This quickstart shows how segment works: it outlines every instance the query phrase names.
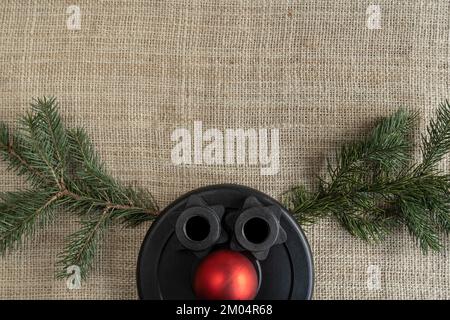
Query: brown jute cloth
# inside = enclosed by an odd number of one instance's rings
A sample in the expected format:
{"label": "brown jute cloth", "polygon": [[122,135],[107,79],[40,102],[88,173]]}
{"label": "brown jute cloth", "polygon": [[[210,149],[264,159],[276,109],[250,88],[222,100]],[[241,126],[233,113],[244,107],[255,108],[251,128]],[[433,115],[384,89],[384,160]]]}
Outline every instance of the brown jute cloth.
{"label": "brown jute cloth", "polygon": [[[122,181],[149,188],[162,208],[190,189],[217,183],[239,183],[259,189],[277,198],[295,183],[302,183],[314,188],[317,176],[324,173],[325,158],[332,155],[341,144],[364,135],[378,119],[402,106],[419,112],[421,118],[417,133],[423,129],[439,102],[449,96],[449,28],[450,1],[376,1],[377,8],[369,7],[374,1],[279,0],[237,1],[218,0],[92,1],[1,0],[0,8],[0,119],[10,124],[27,110],[31,97],[53,95],[59,99],[64,120],[67,124],[85,126],[111,173]],[[368,244],[352,237],[333,221],[322,221],[305,229],[315,259],[315,299],[412,298],[450,298],[450,265],[448,249],[439,254],[422,254],[406,230],[401,230],[381,244]],[[56,280],[54,264],[67,236],[78,228],[77,219],[61,211],[53,223],[25,242],[20,249],[0,258],[0,298],[137,299],[135,268],[140,246],[149,224],[134,229],[113,228],[106,237],[93,270],[81,289],[69,291],[64,280]],[[192,130],[194,121],[202,121],[204,129],[275,128],[280,129],[280,169],[278,174],[263,176],[258,165],[199,165],[177,166],[171,160],[171,133],[178,128]],[[0,163],[0,191],[14,190],[27,185]],[[381,29],[374,28],[373,14]]]}

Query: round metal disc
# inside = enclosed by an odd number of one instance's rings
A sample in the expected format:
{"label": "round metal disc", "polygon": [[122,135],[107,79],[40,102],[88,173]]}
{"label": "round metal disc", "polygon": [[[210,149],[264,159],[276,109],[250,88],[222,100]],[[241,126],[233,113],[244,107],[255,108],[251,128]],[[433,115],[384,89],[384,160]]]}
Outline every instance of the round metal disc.
{"label": "round metal disc", "polygon": [[[272,246],[266,259],[259,261],[255,261],[261,278],[258,293],[255,299],[267,300],[276,299],[311,299],[313,290],[313,263],[310,249],[304,233],[291,216],[291,214],[275,200],[261,192],[247,187],[236,185],[216,185],[195,190],[182,196],[167,207],[149,229],[140,250],[137,266],[137,283],[139,298],[144,299],[170,300],[175,299],[196,299],[192,286],[193,276],[197,266],[202,257],[185,248],[181,247],[175,232],[175,227],[178,217],[185,208],[187,200],[192,194],[203,198],[208,205],[222,205],[225,209],[225,216],[231,212],[235,212],[241,208],[245,200],[250,196],[256,197],[264,206],[276,205],[281,209],[280,226],[286,231],[287,237],[286,242]],[[218,248],[227,247],[227,243],[221,243]]]}

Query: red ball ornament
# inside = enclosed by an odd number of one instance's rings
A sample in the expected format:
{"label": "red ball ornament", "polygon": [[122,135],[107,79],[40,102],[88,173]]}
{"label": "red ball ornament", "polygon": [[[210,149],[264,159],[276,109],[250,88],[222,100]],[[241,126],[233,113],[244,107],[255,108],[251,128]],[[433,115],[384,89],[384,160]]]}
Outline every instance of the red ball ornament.
{"label": "red ball ornament", "polygon": [[256,296],[258,288],[258,276],[254,266],[250,260],[244,255],[235,251],[222,249],[215,251],[210,254],[201,261],[195,273],[193,286],[196,296],[201,299],[214,300],[251,300]]}

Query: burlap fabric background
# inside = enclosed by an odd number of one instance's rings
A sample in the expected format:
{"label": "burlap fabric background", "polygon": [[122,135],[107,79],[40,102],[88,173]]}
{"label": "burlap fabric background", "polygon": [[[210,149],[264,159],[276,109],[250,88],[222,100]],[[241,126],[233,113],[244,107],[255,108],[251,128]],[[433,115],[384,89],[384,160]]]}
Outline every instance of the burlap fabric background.
{"label": "burlap fabric background", "polygon": [[[380,1],[382,30],[368,30],[366,10],[371,1],[280,0],[272,1],[161,1],[53,1],[1,0],[0,8],[0,119],[11,123],[26,110],[32,96],[57,95],[66,122],[86,127],[111,172],[122,180],[149,188],[162,207],[183,193],[197,187],[224,182],[240,183],[260,189],[276,197],[296,182],[311,184],[324,168],[324,159],[342,143],[364,134],[379,116],[386,115],[402,105],[420,111],[423,126],[440,100],[449,97],[449,1]],[[315,259],[315,298],[418,298],[450,298],[450,265],[448,253],[423,255],[404,231],[390,238],[383,245],[369,245],[351,237],[332,221],[325,221],[306,229]],[[138,251],[148,225],[132,230],[113,229],[107,237],[91,276],[80,290],[67,290],[65,282],[54,279],[56,255],[63,249],[65,236],[77,228],[76,220],[61,213],[54,224],[31,239],[19,250],[0,259],[0,298],[136,298],[135,267]],[[259,168],[254,166],[204,166],[176,167],[170,160],[172,130],[181,127],[191,128],[194,120],[201,120],[206,128],[279,128],[281,135],[280,173],[273,176],[261,176]],[[1,191],[14,190],[25,183],[7,171],[3,162],[0,167]],[[81,30],[68,30],[66,8],[74,3],[81,8]],[[368,265],[375,265],[381,273],[381,290],[368,290]]]}

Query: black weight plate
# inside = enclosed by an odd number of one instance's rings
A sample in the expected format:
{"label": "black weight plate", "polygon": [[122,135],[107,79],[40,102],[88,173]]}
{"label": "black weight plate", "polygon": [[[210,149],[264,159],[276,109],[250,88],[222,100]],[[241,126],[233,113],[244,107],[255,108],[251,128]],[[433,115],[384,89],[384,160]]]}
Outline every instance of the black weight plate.
{"label": "black weight plate", "polygon": [[[255,299],[311,299],[313,288],[313,263],[310,249],[303,232],[285,208],[275,200],[262,192],[247,187],[236,185],[216,185],[198,189],[182,196],[167,207],[149,229],[140,250],[137,266],[137,283],[139,298],[144,299],[168,300],[177,299],[196,299],[192,287],[192,279],[195,269],[201,258],[188,250],[180,250],[180,245],[176,237],[174,228],[178,217],[185,208],[187,199],[194,194],[200,197],[209,205],[221,205],[225,207],[225,214],[240,209],[246,199],[250,196],[254,196],[265,206],[274,205],[279,206],[282,212],[280,224],[287,234],[287,241],[282,244],[273,246],[270,250],[267,259],[260,261],[253,260],[259,273],[260,281],[259,291]],[[227,246],[226,242],[219,247]]]}

